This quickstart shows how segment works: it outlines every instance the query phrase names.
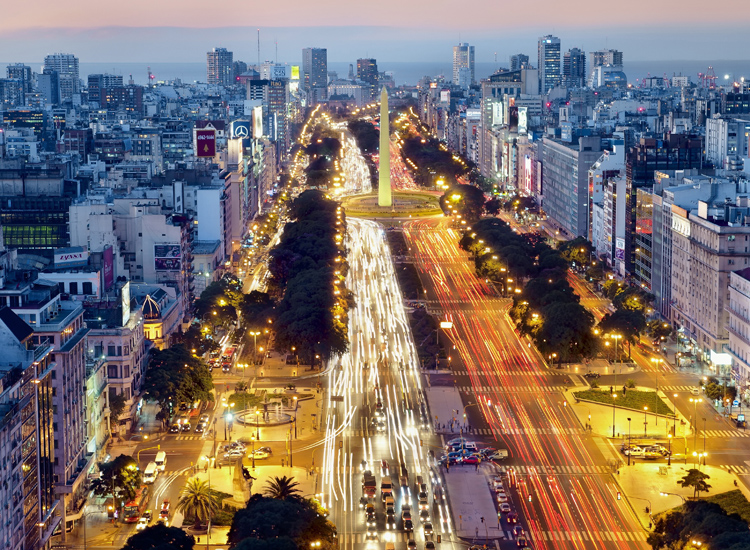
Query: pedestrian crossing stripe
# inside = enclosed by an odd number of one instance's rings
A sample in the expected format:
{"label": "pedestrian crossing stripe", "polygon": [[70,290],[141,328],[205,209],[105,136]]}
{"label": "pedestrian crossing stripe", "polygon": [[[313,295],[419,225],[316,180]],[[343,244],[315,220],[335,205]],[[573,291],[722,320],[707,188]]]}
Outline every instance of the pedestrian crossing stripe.
{"label": "pedestrian crossing stripe", "polygon": [[177,436],[176,435],[175,440],[179,441],[192,440],[197,440],[202,439],[202,435],[186,435],[184,436]]}
{"label": "pedestrian crossing stripe", "polygon": [[469,304],[474,306],[483,304],[488,303],[501,303],[506,304],[512,301],[508,298],[501,298],[483,297],[481,302],[473,300],[461,300],[457,299],[445,300],[425,300],[424,302],[431,305],[454,304]]}
{"label": "pedestrian crossing stripe", "polygon": [[[642,531],[548,531],[538,530],[526,533],[527,539],[541,541],[596,541],[600,542],[604,541],[617,542],[626,541],[643,542],[647,540],[648,534]],[[390,531],[378,532],[378,538],[374,541],[405,542],[416,538],[413,533]],[[366,543],[367,539],[365,533],[338,533],[339,545],[347,544]],[[503,531],[504,538],[511,540],[515,539],[511,531]],[[437,533],[430,538],[434,540]]]}
{"label": "pedestrian crossing stripe", "polygon": [[667,392],[690,392],[698,387],[694,385],[678,385],[676,386],[659,386],[659,390]]}
{"label": "pedestrian crossing stripe", "polygon": [[537,386],[479,386],[475,387],[469,386],[457,386],[457,390],[468,393],[488,393],[492,392],[513,393],[541,393],[539,392],[552,393],[565,392],[567,388],[563,385],[553,386],[535,385]]}
{"label": "pedestrian crossing stripe", "polygon": [[[608,466],[600,465],[551,465],[547,466],[537,465],[512,465],[505,468],[512,468],[518,475],[531,475],[535,474],[541,476],[554,474],[556,475],[608,474],[612,471]],[[718,468],[738,474],[750,474],[750,467],[741,465],[719,465]]]}
{"label": "pedestrian crossing stripe", "polygon": [[516,377],[520,376],[547,377],[549,373],[548,371],[536,370],[517,370],[513,371],[499,370],[473,370],[464,369],[460,370],[445,371],[445,372],[459,376],[480,375],[486,375],[497,376],[498,374]]}
{"label": "pedestrian crossing stripe", "polygon": [[[706,430],[704,434],[708,437],[722,437],[726,438],[733,437],[750,437],[750,434],[744,431],[726,430]],[[698,430],[698,435],[702,437],[705,431],[702,430]]]}

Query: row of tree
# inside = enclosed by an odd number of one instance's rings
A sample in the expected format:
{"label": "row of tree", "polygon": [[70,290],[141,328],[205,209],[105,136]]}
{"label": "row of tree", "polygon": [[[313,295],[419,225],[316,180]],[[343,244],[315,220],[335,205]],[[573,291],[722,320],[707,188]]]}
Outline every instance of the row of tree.
{"label": "row of tree", "polygon": [[282,296],[277,307],[277,316],[275,326],[276,345],[289,351],[294,346],[301,358],[320,356],[325,359],[334,353],[344,353],[348,348],[348,311],[353,303],[353,296],[345,287],[344,282],[348,268],[345,258],[346,251],[344,243],[346,227],[345,215],[338,203],[328,198],[321,190],[307,190],[298,196],[289,207],[289,216],[293,221],[287,224],[279,244],[270,252],[269,269],[271,276],[270,283],[275,293]]}
{"label": "row of tree", "polygon": [[582,306],[567,279],[567,262],[559,250],[551,248],[543,238],[536,234],[520,234],[513,231],[508,224],[498,218],[486,218],[473,224],[472,229],[465,232],[459,244],[461,248],[474,254],[477,274],[490,280],[501,287],[506,294],[512,294],[514,303],[510,313],[520,333],[530,335],[541,352],[561,363],[592,354],[594,317]]}

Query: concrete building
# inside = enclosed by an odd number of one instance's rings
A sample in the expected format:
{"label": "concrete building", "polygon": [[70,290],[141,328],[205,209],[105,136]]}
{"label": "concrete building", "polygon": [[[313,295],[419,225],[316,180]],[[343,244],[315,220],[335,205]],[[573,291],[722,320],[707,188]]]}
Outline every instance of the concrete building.
{"label": "concrete building", "polygon": [[80,94],[81,90],[81,85],[79,71],[79,61],[77,57],[72,54],[58,53],[46,56],[44,62],[44,71],[55,71],[59,77],[60,101],[72,100],[74,95]]}
{"label": "concrete building", "polygon": [[544,201],[542,205],[550,220],[569,238],[580,236],[589,237],[589,200],[588,171],[602,154],[601,139],[597,137],[581,137],[577,144],[564,143],[551,139],[545,138],[542,145],[543,181]]}
{"label": "concrete building", "polygon": [[510,70],[513,71],[528,67],[529,63],[529,56],[524,54],[516,54],[510,56]]}
{"label": "concrete building", "polygon": [[33,92],[34,85],[32,70],[30,66],[21,63],[17,63],[7,66],[7,78],[20,81],[21,83],[23,94],[29,94]]}
{"label": "concrete building", "polygon": [[730,273],[729,282],[729,300],[726,308],[728,315],[728,342],[725,348],[727,353],[731,356],[733,376],[736,382],[738,391],[738,397],[742,399],[750,399],[750,267]]}
{"label": "concrete building", "polygon": [[744,160],[750,156],[749,146],[750,142],[750,118],[741,119],[716,115],[706,120],[705,145],[705,160],[718,168],[729,170],[739,170],[743,168]]}
{"label": "concrete building", "polygon": [[476,82],[475,75],[475,48],[467,43],[461,43],[453,47],[452,83],[463,88],[467,88]]}
{"label": "concrete building", "polygon": [[561,80],[561,58],[560,39],[551,35],[547,35],[539,38],[538,45],[538,61],[539,89],[542,94],[548,93],[551,89],[560,84]]}
{"label": "concrete building", "polygon": [[0,545],[7,550],[28,550],[48,547],[50,536],[61,523],[59,512],[60,504],[55,494],[53,469],[56,453],[53,443],[53,399],[52,372],[56,365],[52,358],[53,347],[48,341],[35,338],[33,329],[16,315],[9,307],[0,307],[0,347],[2,354],[0,361],[0,412],[3,418],[0,427],[0,498],[4,504],[0,509]]}
{"label": "concrete building", "polygon": [[48,105],[54,106],[59,104],[61,101],[61,89],[60,76],[58,72],[54,70],[45,68],[42,74],[37,75],[37,89]]}
{"label": "concrete building", "polygon": [[362,58],[357,60],[357,79],[366,83],[375,88],[377,88],[379,75],[376,59],[370,58]]}
{"label": "concrete building", "polygon": [[726,377],[730,375],[731,358],[727,358],[724,347],[729,343],[729,315],[727,308],[732,295],[728,292],[731,272],[750,267],[750,202],[746,196],[738,196],[735,203],[712,208],[707,202],[699,201],[697,212],[689,212],[676,206],[672,208],[672,230],[671,321],[680,327],[682,336],[690,340],[699,359],[708,362],[715,374]]}
{"label": "concrete building", "polygon": [[233,52],[229,51],[225,48],[213,48],[211,52],[207,52],[207,80],[208,84],[228,86],[233,85]]}
{"label": "concrete building", "polygon": [[327,98],[328,70],[327,63],[327,49],[323,48],[304,48],[302,52],[302,89],[307,92],[308,104],[314,104],[323,101]]}

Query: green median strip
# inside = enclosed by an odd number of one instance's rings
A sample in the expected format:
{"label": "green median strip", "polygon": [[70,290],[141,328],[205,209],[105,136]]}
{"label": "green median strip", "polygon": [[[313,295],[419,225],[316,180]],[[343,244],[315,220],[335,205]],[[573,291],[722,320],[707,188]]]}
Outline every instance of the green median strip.
{"label": "green median strip", "polygon": [[628,389],[624,395],[615,388],[616,399],[607,391],[593,389],[574,392],[574,396],[578,399],[609,405],[615,404],[616,406],[643,412],[645,407],[648,407],[648,413],[656,412],[663,415],[672,415],[672,411],[655,392],[650,392]]}

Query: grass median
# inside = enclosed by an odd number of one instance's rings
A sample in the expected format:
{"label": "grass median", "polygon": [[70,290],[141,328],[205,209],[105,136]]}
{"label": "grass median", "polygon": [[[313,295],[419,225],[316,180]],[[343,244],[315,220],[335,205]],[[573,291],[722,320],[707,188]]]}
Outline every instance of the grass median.
{"label": "grass median", "polygon": [[653,413],[655,408],[658,414],[667,415],[672,415],[672,411],[655,392],[647,392],[630,389],[628,389],[624,395],[620,392],[616,393],[617,397],[613,399],[612,395],[607,391],[592,389],[583,391],[574,392],[575,397],[581,400],[585,400],[608,405],[612,405],[613,401],[616,406],[642,412],[644,411],[644,407],[648,407],[648,412]]}

